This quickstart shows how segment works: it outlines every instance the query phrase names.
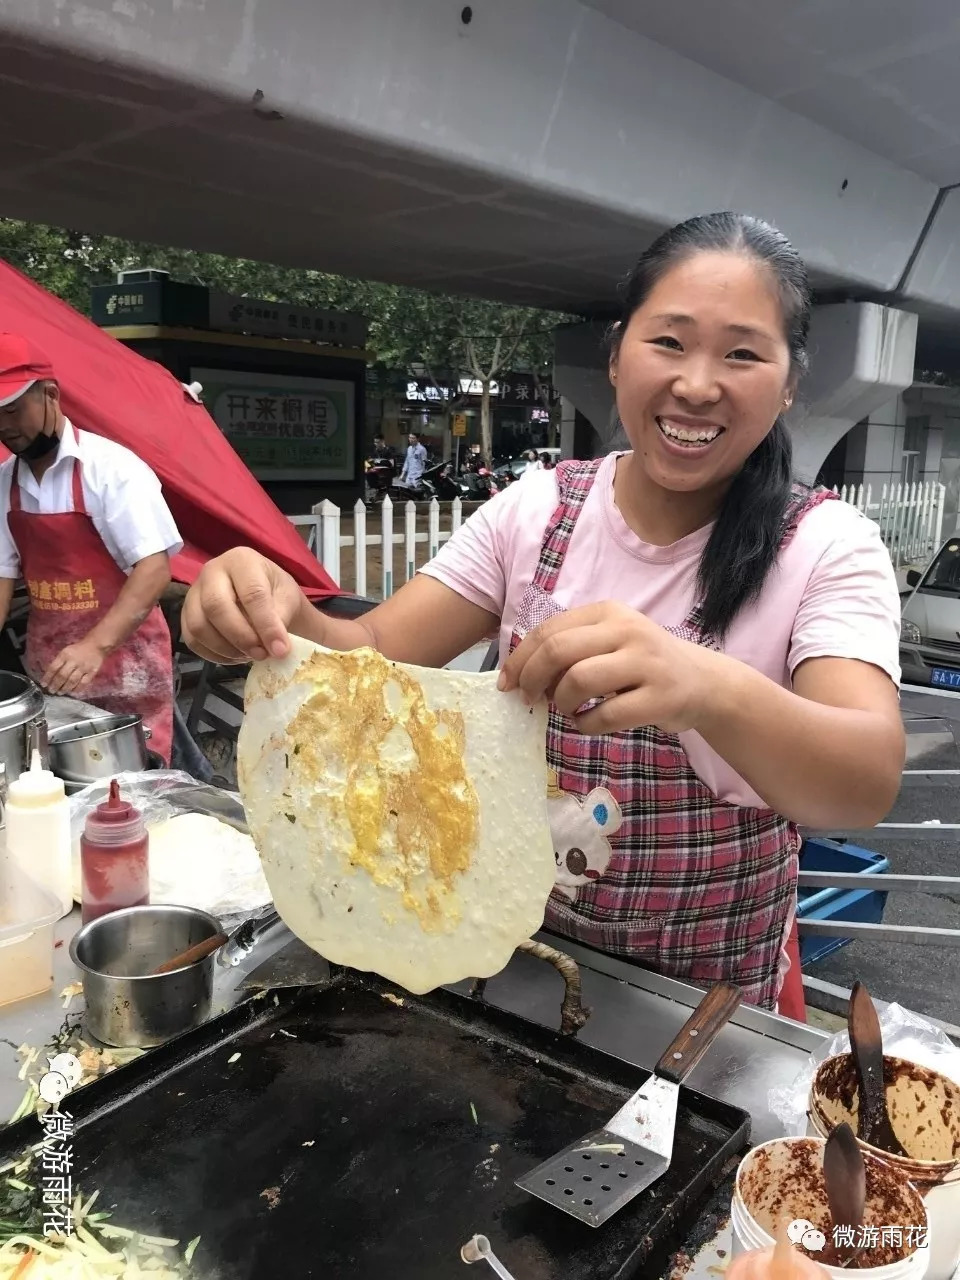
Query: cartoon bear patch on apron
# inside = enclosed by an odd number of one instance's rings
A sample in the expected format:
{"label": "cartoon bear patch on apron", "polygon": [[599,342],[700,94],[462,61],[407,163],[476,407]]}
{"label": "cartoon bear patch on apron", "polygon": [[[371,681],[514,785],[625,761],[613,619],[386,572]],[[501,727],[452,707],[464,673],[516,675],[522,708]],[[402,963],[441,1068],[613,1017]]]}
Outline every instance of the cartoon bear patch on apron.
{"label": "cartoon bear patch on apron", "polygon": [[555,888],[572,901],[576,899],[578,889],[600,878],[608,868],[613,852],[609,839],[622,825],[622,812],[615,798],[606,788],[596,788],[582,799],[559,789],[556,771],[548,771],[548,813],[557,867]]}

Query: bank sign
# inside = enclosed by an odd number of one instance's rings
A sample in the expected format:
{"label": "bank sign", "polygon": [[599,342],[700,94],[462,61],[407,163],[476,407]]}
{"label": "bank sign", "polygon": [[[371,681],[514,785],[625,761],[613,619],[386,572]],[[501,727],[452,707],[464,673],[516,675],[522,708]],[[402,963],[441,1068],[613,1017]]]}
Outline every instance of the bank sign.
{"label": "bank sign", "polygon": [[263,481],[303,480],[350,481],[355,477],[355,422],[354,383],[347,381],[193,368],[190,377],[203,385],[202,400],[216,422],[253,474]]}

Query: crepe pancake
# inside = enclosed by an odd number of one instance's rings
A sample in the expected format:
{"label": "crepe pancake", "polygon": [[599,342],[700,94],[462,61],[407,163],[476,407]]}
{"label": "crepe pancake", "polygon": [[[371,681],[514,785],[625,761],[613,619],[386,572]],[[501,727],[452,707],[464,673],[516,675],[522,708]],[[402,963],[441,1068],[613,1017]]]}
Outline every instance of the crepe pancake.
{"label": "crepe pancake", "polygon": [[515,947],[539,929],[554,881],[555,861],[547,816],[546,709],[524,707],[517,695],[498,692],[495,675],[420,668],[390,661],[369,648],[340,654],[295,638],[289,658],[254,664],[248,679],[238,749],[238,781],[249,824],[277,910],[295,934],[330,961],[379,974],[418,994],[469,977],[490,977],[506,966]]}

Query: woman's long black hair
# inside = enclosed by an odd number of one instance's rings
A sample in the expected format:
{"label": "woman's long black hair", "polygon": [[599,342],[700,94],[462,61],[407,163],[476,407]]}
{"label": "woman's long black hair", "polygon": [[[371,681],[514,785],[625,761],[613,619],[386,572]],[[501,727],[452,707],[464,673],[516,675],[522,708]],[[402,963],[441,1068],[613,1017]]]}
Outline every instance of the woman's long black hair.
{"label": "woman's long black hair", "polygon": [[[777,556],[783,519],[792,487],[792,440],[780,415],[768,434],[748,458],[727,492],[698,569],[701,628],[705,634],[721,640],[739,611],[759,594]],[[725,212],[691,218],[662,234],[642,256],[625,284],[623,312],[611,338],[616,349],[634,312],[643,304],[656,284],[672,268],[701,251],[732,251],[752,256],[770,272],[780,295],[785,333],[795,378],[806,371],[811,299],[807,273],[803,261],[786,238],[768,223],[745,215]]]}

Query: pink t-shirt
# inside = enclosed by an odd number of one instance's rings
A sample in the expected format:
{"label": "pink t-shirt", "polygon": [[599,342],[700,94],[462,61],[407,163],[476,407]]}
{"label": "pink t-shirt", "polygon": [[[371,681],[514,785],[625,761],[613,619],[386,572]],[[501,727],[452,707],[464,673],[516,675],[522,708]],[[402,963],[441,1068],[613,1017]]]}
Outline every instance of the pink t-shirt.
{"label": "pink t-shirt", "polygon": [[[876,525],[847,503],[830,500],[806,513],[755,603],[744,608],[729,629],[723,650],[789,689],[794,669],[808,658],[829,656],[856,659],[878,666],[898,685],[900,600],[892,564]],[[612,496],[616,454],[605,458],[576,524],[554,593],[556,603],[566,609],[609,600],[624,602],[663,626],[681,625],[693,608],[698,561],[711,532],[709,526],[665,547],[645,543],[627,526]],[[555,470],[534,471],[477,510],[421,572],[439,580],[465,598],[501,617],[500,658],[506,654],[519,605],[533,578],[547,522],[559,503]],[[748,807],[765,807],[759,795],[694,732],[679,735],[691,765],[708,788],[722,801]]]}

